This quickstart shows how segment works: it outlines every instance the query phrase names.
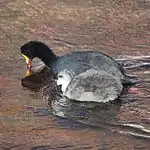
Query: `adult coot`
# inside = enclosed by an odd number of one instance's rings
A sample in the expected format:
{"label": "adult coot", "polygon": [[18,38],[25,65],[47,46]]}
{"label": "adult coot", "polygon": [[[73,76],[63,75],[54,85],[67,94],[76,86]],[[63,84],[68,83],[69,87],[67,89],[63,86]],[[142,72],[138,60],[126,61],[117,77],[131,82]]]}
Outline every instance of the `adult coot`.
{"label": "adult coot", "polygon": [[30,41],[26,43],[21,47],[21,53],[25,57],[28,67],[29,71],[32,67],[32,61],[36,56],[43,61],[45,65],[49,67],[55,75],[57,84],[61,89],[63,95],[68,97],[68,98],[80,101],[85,101],[104,102],[113,101],[119,97],[123,89],[123,85],[129,83],[129,78],[125,73],[123,67],[111,57],[101,52],[93,51],[76,51],[66,54],[62,56],[56,56],[52,50],[45,44],[41,42],[37,41]]}

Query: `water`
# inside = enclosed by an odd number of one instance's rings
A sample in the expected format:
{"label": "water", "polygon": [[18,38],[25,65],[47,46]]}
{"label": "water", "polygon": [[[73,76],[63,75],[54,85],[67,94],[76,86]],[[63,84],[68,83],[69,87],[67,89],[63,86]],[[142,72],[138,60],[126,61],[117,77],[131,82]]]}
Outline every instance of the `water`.
{"label": "water", "polygon": [[[55,117],[53,121],[61,128],[66,129],[73,131],[81,132],[85,130],[94,131],[92,132],[107,134],[113,137],[112,134],[116,134],[118,136],[126,136],[132,138],[136,138],[132,141],[136,140],[143,140],[148,142],[150,139],[150,110],[148,106],[150,105],[149,100],[150,97],[149,92],[150,81],[149,74],[150,74],[149,70],[150,64],[149,60],[150,56],[135,56],[137,57],[129,56],[124,56],[116,60],[123,65],[127,73],[133,75],[137,77],[137,84],[131,86],[125,89],[123,94],[120,99],[112,103],[105,104],[85,102],[80,102],[59,97],[49,97],[53,83],[51,80],[50,72],[44,68],[44,71],[35,76],[31,76],[22,80],[22,85],[27,86],[25,87],[31,88],[35,87],[37,92],[41,87],[45,86],[43,90],[42,94],[46,95],[46,103],[49,99],[49,102],[46,108],[38,108],[31,106],[26,106],[25,110],[29,110],[33,112],[34,115],[39,117],[46,116],[51,116]],[[37,129],[42,130],[50,127],[46,125]],[[47,82],[50,84],[47,86]],[[37,81],[42,83],[37,83]],[[40,85],[39,87],[36,85]]]}
{"label": "water", "polygon": [[[50,80],[49,71],[45,70],[37,75],[22,79],[22,84],[21,86],[19,81],[5,78],[1,78],[3,90],[1,90],[1,120],[3,129],[3,133],[8,133],[1,138],[3,147],[6,148],[17,147],[27,149],[67,149],[111,149],[118,144],[119,148],[128,148],[131,146],[137,149],[149,149],[150,131],[150,113],[149,104],[150,106],[149,97],[150,99],[149,90],[150,85],[149,70],[149,56],[138,57],[128,56],[119,56],[116,60],[124,65],[128,74],[136,75],[139,79],[137,83],[128,89],[125,90],[119,101],[112,103],[104,104],[79,102],[67,99],[61,99],[61,98],[53,100],[49,103],[42,101],[41,92],[40,88],[47,83],[52,83]],[[26,135],[31,141],[35,141],[35,145],[27,140],[28,141],[23,141],[24,137],[22,133]],[[47,144],[49,139],[53,144]],[[14,140],[20,145],[14,144]],[[26,86],[25,88],[21,88],[22,85]],[[66,140],[70,140],[69,144]],[[123,140],[126,144],[122,144]],[[97,144],[92,145],[93,142]],[[44,142],[41,141],[43,138]],[[26,143],[27,146],[23,145]],[[63,142],[62,139],[65,139]]]}
{"label": "water", "polygon": [[[49,107],[47,115],[52,114],[58,116],[62,118],[69,119],[68,126],[65,122],[64,124],[70,128],[74,128],[77,124],[81,123],[81,128],[83,125],[88,125],[89,127],[98,129],[101,128],[109,130],[112,132],[117,132],[121,134],[130,135],[137,137],[150,139],[150,131],[149,124],[145,124],[144,122],[149,122],[149,110],[147,106],[149,103],[150,94],[149,96],[149,84],[150,86],[149,71],[150,65],[149,60],[150,56],[143,56],[137,57],[139,56],[133,57],[129,56],[117,60],[119,63],[123,64],[126,69],[127,73],[131,74],[137,77],[137,84],[131,86],[125,89],[124,88],[124,93],[118,100],[113,103],[104,104],[98,103],[84,102],[80,102],[72,100],[65,98],[58,97],[55,99],[50,96],[49,98],[51,88],[53,85],[53,81],[47,81],[50,85],[46,86],[43,90],[44,90],[43,94],[47,97],[46,101],[49,101]],[[125,111],[126,116],[130,116],[130,115],[134,114],[134,120],[122,120],[121,117]],[[139,116],[141,118],[141,114],[146,116],[139,121],[138,118]],[[39,78],[43,78],[42,77],[39,73]],[[44,77],[48,80],[49,77]],[[146,105],[146,108],[142,108],[145,106]],[[142,72],[142,74],[138,74]],[[139,75],[145,76],[143,77]],[[29,80],[29,76],[27,80]],[[31,82],[33,82],[30,78]],[[61,123],[63,124],[63,120]]]}
{"label": "water", "polygon": [[[149,5],[149,1],[135,0],[128,0],[124,1],[114,0],[107,0],[103,1],[99,0],[86,1],[82,0],[74,1],[45,1],[41,0],[27,1],[14,0],[16,1],[4,0],[0,4],[2,7],[0,9],[0,42],[0,112],[0,150],[14,150],[18,149],[25,150],[47,150],[51,149],[78,150],[83,149],[106,150],[119,150],[123,149],[144,150],[150,149],[150,97],[150,70],[149,66],[150,60],[150,46],[149,42],[150,36],[150,26],[149,21],[150,17]],[[40,76],[36,75],[27,80],[22,78],[26,67],[25,62],[18,51],[19,47],[27,41],[35,39],[46,42],[56,53],[60,55],[76,49],[93,49],[100,50],[116,58],[119,62],[123,64],[128,74],[135,75],[140,79],[139,82],[131,87],[132,89],[126,90],[118,102],[105,105],[94,103],[82,103],[65,99],[53,100],[59,98],[51,93],[52,100],[51,104],[44,100],[40,93],[39,88],[45,84],[49,76],[49,72],[44,71]],[[30,89],[23,87],[23,85],[30,86]]]}

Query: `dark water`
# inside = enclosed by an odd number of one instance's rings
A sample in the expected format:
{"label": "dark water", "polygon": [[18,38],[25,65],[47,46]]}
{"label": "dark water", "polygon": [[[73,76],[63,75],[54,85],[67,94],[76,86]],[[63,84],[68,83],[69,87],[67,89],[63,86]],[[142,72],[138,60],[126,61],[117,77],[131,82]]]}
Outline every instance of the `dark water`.
{"label": "dark water", "polygon": [[[139,56],[133,57],[129,56],[125,56],[122,58],[117,58],[118,62],[122,64],[126,70],[127,73],[137,77],[137,83],[125,89],[123,94],[118,100],[113,103],[102,104],[100,103],[80,102],[59,97],[51,97],[50,93],[53,83],[54,82],[50,80],[49,71],[44,71],[36,76],[32,76],[24,79],[22,83],[23,85],[33,89],[35,84],[36,89],[38,89],[37,86],[38,85],[42,86],[43,92],[42,94],[46,95],[49,102],[47,109],[42,108],[36,111],[38,115],[53,115],[61,117],[55,120],[60,126],[65,126],[70,129],[77,129],[77,130],[85,128],[90,128],[90,130],[104,131],[115,132],[124,135],[128,135],[132,136],[136,138],[142,138],[146,140],[150,139],[150,97],[149,92],[150,94],[150,56]],[[38,79],[43,77],[43,81],[47,81],[48,82],[43,82]],[[50,83],[47,87],[46,83]],[[41,85],[36,82],[41,82]],[[44,84],[44,90],[43,88]]]}

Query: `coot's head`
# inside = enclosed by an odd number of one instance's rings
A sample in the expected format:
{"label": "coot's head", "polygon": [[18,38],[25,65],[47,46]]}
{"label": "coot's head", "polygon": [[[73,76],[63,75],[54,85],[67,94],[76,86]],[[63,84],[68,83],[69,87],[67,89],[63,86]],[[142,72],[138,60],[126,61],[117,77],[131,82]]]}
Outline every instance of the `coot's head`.
{"label": "coot's head", "polygon": [[32,64],[32,59],[36,57],[40,58],[45,64],[50,67],[49,64],[50,66],[50,63],[56,59],[56,56],[50,48],[45,44],[41,42],[37,41],[30,41],[26,43],[20,48],[22,56],[26,59],[26,61],[28,68],[28,72],[31,68]]}

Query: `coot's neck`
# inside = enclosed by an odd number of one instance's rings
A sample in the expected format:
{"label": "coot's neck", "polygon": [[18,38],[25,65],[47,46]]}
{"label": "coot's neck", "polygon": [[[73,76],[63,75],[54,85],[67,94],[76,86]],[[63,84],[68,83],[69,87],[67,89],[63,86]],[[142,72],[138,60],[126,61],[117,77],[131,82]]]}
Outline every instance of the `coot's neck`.
{"label": "coot's neck", "polygon": [[38,48],[37,53],[37,57],[38,57],[49,67],[51,67],[51,64],[55,61],[57,60],[57,56],[55,54],[49,47],[46,46],[42,48]]}

